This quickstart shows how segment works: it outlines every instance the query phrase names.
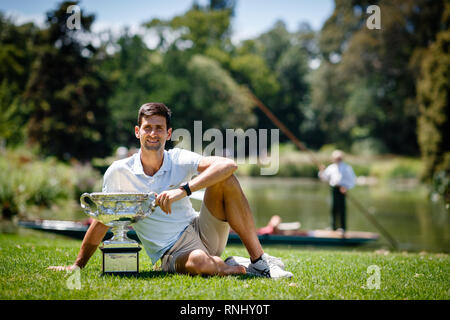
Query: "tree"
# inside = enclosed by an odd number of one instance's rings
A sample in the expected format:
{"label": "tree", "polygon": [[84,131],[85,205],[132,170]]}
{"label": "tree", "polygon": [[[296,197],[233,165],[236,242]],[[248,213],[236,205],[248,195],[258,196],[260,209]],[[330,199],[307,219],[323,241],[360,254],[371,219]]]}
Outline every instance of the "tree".
{"label": "tree", "polygon": [[206,121],[209,126],[221,129],[232,128],[246,128],[255,123],[255,119],[251,112],[254,103],[248,98],[244,90],[232,79],[227,71],[222,69],[217,62],[201,55],[193,56],[188,65],[189,77],[192,82],[191,92],[192,106],[200,113],[207,105],[207,112],[203,112],[202,120]]}
{"label": "tree", "polygon": [[[282,21],[277,21],[272,29],[258,37],[251,48],[255,54],[263,58],[268,69],[267,76],[261,79],[258,83],[262,84],[271,80],[266,86],[272,90],[258,90],[258,86],[251,84],[255,93],[289,129],[292,133],[311,146],[317,146],[320,142],[320,136],[316,130],[306,124],[305,120],[313,122],[315,116],[311,114],[309,96],[310,89],[307,78],[310,71],[308,64],[308,59],[312,53],[312,48],[311,29],[304,24],[298,32],[290,33]],[[273,128],[274,126],[264,113],[257,110],[258,128]],[[281,135],[281,141],[288,141],[287,137]],[[258,70],[264,70],[260,66]],[[257,58],[252,60],[257,62]],[[316,134],[311,135],[312,131]]]}
{"label": "tree", "polygon": [[108,111],[111,116],[111,122],[114,134],[112,136],[112,146],[115,147],[122,145],[127,146],[137,145],[137,141],[133,134],[135,125],[137,124],[137,112],[140,106],[147,101],[149,93],[153,89],[152,82],[152,75],[157,72],[157,68],[155,64],[155,60],[162,59],[158,53],[153,54],[147,47],[140,35],[136,34],[130,34],[129,30],[125,29],[119,38],[111,40],[117,45],[117,51],[105,59],[101,64],[100,68],[102,75],[112,83],[112,91],[107,103]]}
{"label": "tree", "polygon": [[212,10],[230,10],[233,17],[234,13],[234,12],[236,4],[236,0],[210,0],[210,3],[209,8]]}
{"label": "tree", "polygon": [[151,71],[147,80],[150,86],[148,100],[153,101],[161,101],[167,104],[173,111],[175,115],[173,121],[174,128],[184,128],[192,131],[195,120],[203,120],[203,128],[213,128],[224,129],[232,127],[238,127],[245,128],[255,123],[251,110],[252,104],[246,95],[244,89],[234,80],[234,76],[229,68],[233,64],[232,57],[233,48],[230,37],[231,32],[230,21],[232,14],[231,1],[212,1],[209,6],[202,7],[196,4],[184,14],[167,21],[154,19],[144,24],[151,32],[156,31],[160,38],[159,45],[151,54],[149,67]]}
{"label": "tree", "polygon": [[[409,0],[397,1],[388,0],[371,2],[367,1],[345,1],[337,0],[334,12],[324,25],[320,37],[320,48],[326,63],[321,66],[327,72],[319,72],[316,77],[321,74],[336,80],[333,90],[339,90],[340,94],[326,92],[320,89],[330,90],[324,86],[313,87],[313,107],[330,113],[334,121],[333,125],[336,137],[341,137],[341,143],[348,145],[354,142],[349,124],[353,122],[360,129],[358,139],[374,139],[381,145],[380,149],[403,154],[418,154],[418,148],[416,130],[416,121],[418,114],[418,106],[416,100],[416,86],[418,53],[427,47],[434,38],[440,27],[440,19],[444,1],[413,1]],[[381,30],[371,30],[366,27],[366,8],[373,3],[379,5],[381,14]],[[359,94],[354,91],[360,89],[362,84],[367,100],[360,100],[361,112],[356,115],[349,110]],[[327,96],[334,99],[326,102],[333,108],[323,110],[323,96]],[[317,83],[330,82],[327,78],[316,78]],[[333,139],[331,132],[328,139]],[[380,111],[374,112],[373,107]]]}
{"label": "tree", "polygon": [[38,41],[35,48],[37,56],[33,64],[24,96],[25,100],[32,105],[33,109],[28,126],[30,143],[38,144],[45,155],[54,155],[62,159],[67,159],[73,157],[80,159],[88,159],[95,156],[104,156],[110,153],[110,145],[107,132],[109,125],[109,115],[106,103],[110,90],[108,83],[100,74],[97,69],[96,52],[92,45],[82,40],[82,35],[87,36],[95,17],[82,11],[81,18],[81,30],[70,30],[67,26],[67,19],[71,16],[67,12],[67,7],[77,2],[63,2],[58,8],[47,13],[47,27],[41,30]]}
{"label": "tree", "polygon": [[[192,8],[182,15],[176,16],[170,20],[153,19],[143,25],[149,29],[155,30],[160,37],[159,46],[160,49],[166,49],[172,44],[182,50],[189,49],[197,53],[203,53],[207,48],[216,47],[223,49],[231,47],[231,36],[230,22],[232,14],[232,10],[228,9],[219,10],[216,8],[203,7],[194,4]],[[172,43],[168,40],[168,36],[176,39]]]}
{"label": "tree", "polygon": [[421,76],[418,80],[417,85],[418,90],[417,95],[420,113],[417,130],[418,134],[420,147],[425,166],[423,176],[425,180],[430,182],[434,179],[440,193],[444,195],[448,204],[450,201],[449,184],[450,176],[450,139],[448,133],[450,130],[450,66],[450,33],[449,29],[450,25],[450,4],[447,2],[445,11],[443,15],[442,22],[443,30],[437,34],[436,39],[424,53],[421,68]]}
{"label": "tree", "polygon": [[193,132],[194,121],[201,120],[204,129],[213,128],[222,129],[237,127],[246,128],[255,123],[251,111],[252,105],[242,88],[231,78],[229,73],[221,67],[219,63],[203,55],[190,55],[185,52],[177,50],[170,50],[162,56],[160,61],[152,66],[152,73],[148,80],[153,88],[149,93],[148,101],[161,101],[168,105],[174,113],[173,124],[174,128],[184,128]]}
{"label": "tree", "polygon": [[33,44],[36,39],[38,28],[30,23],[18,26],[9,18],[5,16],[0,12],[0,115],[0,144],[3,145],[7,144],[12,145],[22,143],[25,135],[24,126],[28,119],[29,115],[29,109],[27,104],[23,101],[22,94],[25,89],[26,84],[31,67],[32,61],[35,55],[33,48]]}

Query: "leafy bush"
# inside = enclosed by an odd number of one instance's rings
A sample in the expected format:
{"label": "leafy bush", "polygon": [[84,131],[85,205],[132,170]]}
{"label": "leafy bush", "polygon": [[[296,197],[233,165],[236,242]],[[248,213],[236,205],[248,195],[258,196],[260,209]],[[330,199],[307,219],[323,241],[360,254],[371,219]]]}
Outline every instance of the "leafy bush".
{"label": "leafy bush", "polygon": [[277,176],[282,177],[299,177],[316,178],[318,174],[318,170],[316,166],[314,164],[296,163],[292,162],[289,162],[285,163],[280,163],[280,165],[279,170]]}
{"label": "leafy bush", "polygon": [[26,210],[28,206],[37,206],[50,207],[51,204],[62,199],[68,199],[73,195],[70,170],[67,166],[60,163],[53,159],[48,159],[44,161],[36,161],[30,158],[10,154],[0,160],[1,181],[0,184],[0,203],[3,217],[8,219],[17,214],[25,214]]}
{"label": "leafy bush", "polygon": [[[301,162],[300,163],[296,163],[292,161],[280,161],[278,173],[273,177],[297,177],[316,178],[318,173],[317,167],[313,164],[309,164]],[[266,167],[256,164],[243,164],[239,166],[237,173],[238,175],[245,176],[257,177],[261,176],[261,168]]]}
{"label": "leafy bush", "polygon": [[88,192],[88,193],[101,191],[102,187],[102,177],[100,173],[96,170],[89,164],[77,164],[72,167],[73,174],[74,194],[75,199],[79,199],[82,193]]}
{"label": "leafy bush", "polygon": [[370,165],[358,164],[353,164],[349,163],[352,167],[356,176],[369,176],[370,174],[370,169],[371,171]]}
{"label": "leafy bush", "polygon": [[450,204],[450,152],[447,152],[445,156],[441,166],[438,170],[433,176],[431,189],[433,194],[438,196],[443,199],[448,211]]}
{"label": "leafy bush", "polygon": [[22,150],[20,151],[6,151],[0,159],[0,207],[3,219],[10,220],[17,215],[25,217],[29,211],[49,209],[54,205],[69,201],[78,201],[81,193],[86,192],[99,191],[101,188],[101,175],[89,165],[78,165],[71,166],[56,160],[55,158],[48,158],[44,160],[40,160],[31,154]]}
{"label": "leafy bush", "polygon": [[420,160],[405,158],[396,158],[396,159],[381,161],[376,162],[371,166],[370,175],[376,177],[383,179],[405,179],[412,178],[419,179],[423,164]]}

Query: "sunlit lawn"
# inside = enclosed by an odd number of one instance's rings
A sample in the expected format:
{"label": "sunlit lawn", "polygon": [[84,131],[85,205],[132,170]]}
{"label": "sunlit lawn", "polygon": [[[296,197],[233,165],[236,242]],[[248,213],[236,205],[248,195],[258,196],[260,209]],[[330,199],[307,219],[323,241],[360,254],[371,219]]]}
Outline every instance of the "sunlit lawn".
{"label": "sunlit lawn", "polygon": [[[60,237],[50,236],[33,231],[22,231],[17,235],[0,235],[0,299],[174,299],[342,299],[450,299],[450,260],[448,254],[368,252],[333,250],[316,250],[299,247],[282,248],[278,247],[265,247],[268,253],[283,258],[289,270],[294,273],[294,279],[273,280],[246,276],[208,277],[167,274],[161,271],[154,271],[146,252],[141,251],[141,273],[136,277],[100,276],[101,264],[101,252],[97,251],[88,266],[80,272],[80,289],[75,289],[68,285],[70,273],[45,270],[47,266],[71,263],[76,256],[81,242]],[[246,255],[245,248],[236,245],[227,247],[223,257],[230,255]],[[369,287],[376,286],[376,274],[367,267],[375,265],[379,270],[379,289]]]}

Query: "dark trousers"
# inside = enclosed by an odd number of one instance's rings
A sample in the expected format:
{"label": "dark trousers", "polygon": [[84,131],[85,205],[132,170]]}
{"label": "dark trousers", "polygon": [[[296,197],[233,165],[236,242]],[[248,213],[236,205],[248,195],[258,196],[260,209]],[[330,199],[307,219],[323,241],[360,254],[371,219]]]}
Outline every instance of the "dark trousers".
{"label": "dark trousers", "polygon": [[332,198],[331,226],[333,230],[340,228],[346,231],[346,199],[345,194],[341,193],[338,186],[331,188]]}

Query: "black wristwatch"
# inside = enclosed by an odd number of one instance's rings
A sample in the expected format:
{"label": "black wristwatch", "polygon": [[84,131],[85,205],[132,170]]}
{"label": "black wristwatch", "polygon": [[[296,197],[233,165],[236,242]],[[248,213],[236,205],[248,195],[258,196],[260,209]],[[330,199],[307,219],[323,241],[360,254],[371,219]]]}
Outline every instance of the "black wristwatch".
{"label": "black wristwatch", "polygon": [[181,188],[185,190],[187,194],[187,196],[190,196],[192,193],[189,187],[189,185],[187,182],[186,184],[180,187]]}

